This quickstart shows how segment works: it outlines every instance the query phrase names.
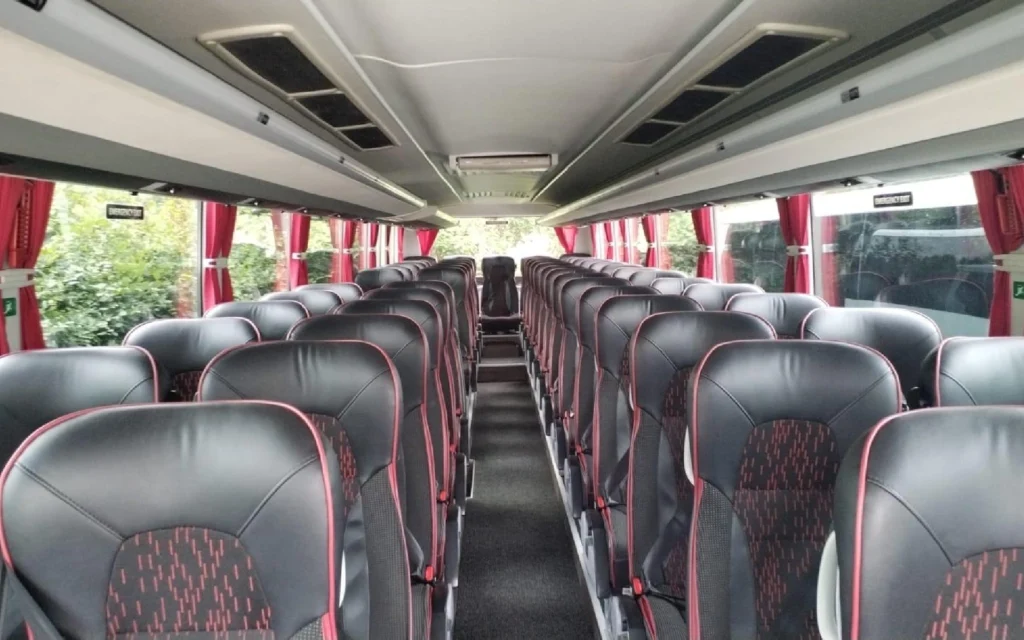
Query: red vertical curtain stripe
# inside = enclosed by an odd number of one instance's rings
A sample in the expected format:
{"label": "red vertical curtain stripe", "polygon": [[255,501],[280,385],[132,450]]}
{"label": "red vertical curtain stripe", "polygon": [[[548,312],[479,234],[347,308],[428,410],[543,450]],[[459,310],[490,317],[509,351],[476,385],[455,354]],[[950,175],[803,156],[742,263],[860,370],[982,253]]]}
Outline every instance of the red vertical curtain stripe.
{"label": "red vertical curtain stripe", "polygon": [[394,257],[394,252],[392,243],[394,239],[393,231],[394,227],[390,225],[384,225],[383,229],[384,234],[382,254],[380,262],[381,266],[387,265],[395,262]]}
{"label": "red vertical curtain stripe", "polygon": [[578,231],[576,226],[568,225],[570,226],[558,226],[553,229],[564,253],[570,253],[574,252],[575,244]]}
{"label": "red vertical curtain stripe", "polygon": [[289,239],[288,269],[289,289],[295,289],[309,283],[308,264],[306,254],[309,242],[310,224],[311,220],[309,216],[292,212]]}
{"label": "red vertical curtain stripe", "polygon": [[[55,186],[53,182],[29,180],[27,184],[18,218],[17,231],[12,243],[15,249],[9,253],[8,262],[10,268],[21,269],[34,269],[36,265],[45,237]],[[19,309],[22,350],[45,349],[45,342],[42,329],[40,311],[34,284],[30,284],[19,290]]]}
{"label": "red vertical curtain stripe", "polygon": [[622,218],[618,220],[619,246],[619,254],[618,259],[624,263],[630,263],[630,254],[631,254],[628,229],[629,227],[628,219]]}
{"label": "red vertical curtain stripe", "polygon": [[205,202],[204,207],[204,246],[203,303],[206,310],[220,303],[233,300],[233,291],[229,269],[226,265],[221,267],[217,261],[227,259],[230,255],[237,212],[236,206],[210,202]]}
{"label": "red vertical curtain stripe", "polygon": [[[26,186],[26,181],[20,178],[0,176],[0,247],[8,247],[15,229],[19,208]],[[6,319],[0,319],[0,354],[8,353],[11,349],[6,334]]]}
{"label": "red vertical curtain stripe", "polygon": [[597,257],[603,255],[602,250],[599,245],[600,235],[597,223],[589,225],[591,241],[591,256]]}
{"label": "red vertical curtain stripe", "polygon": [[395,242],[395,261],[400,262],[404,261],[404,251],[405,231],[404,227],[399,226],[395,228],[396,241]]}
{"label": "red vertical curtain stripe", "polygon": [[610,260],[615,259],[614,232],[614,223],[610,221],[602,223],[602,228],[604,235],[604,258]]}
{"label": "red vertical curtain stripe", "polygon": [[811,293],[809,242],[810,194],[800,194],[794,196],[776,199],[779,215],[782,234],[787,246],[787,259],[784,280],[784,292]]}
{"label": "red vertical curtain stripe", "polygon": [[439,233],[439,229],[421,229],[416,232],[420,253],[423,256],[429,256]]}
{"label": "red vertical curtain stripe", "polygon": [[[994,255],[1004,255],[1015,251],[1024,245],[1024,225],[1022,219],[1024,200],[1024,171],[1019,165],[1000,171],[977,171],[972,173],[982,225],[987,239]],[[994,273],[989,332],[989,336],[1009,336],[1011,331],[1011,305],[1010,274],[997,268]]]}
{"label": "red vertical curtain stripe", "polygon": [[658,240],[657,217],[654,213],[643,216],[640,220],[640,226],[648,246],[644,261],[644,266],[651,267],[657,267],[657,250]]}
{"label": "red vertical curtain stripe", "polygon": [[714,279],[715,275],[714,244],[714,233],[711,207],[703,207],[691,211],[691,215],[696,238],[699,245],[698,250],[696,276],[704,278]]}
{"label": "red vertical curtain stripe", "polygon": [[367,223],[367,232],[366,237],[367,239],[366,246],[363,247],[366,258],[366,264],[367,268],[376,268],[378,265],[378,244],[380,228],[380,223]]}

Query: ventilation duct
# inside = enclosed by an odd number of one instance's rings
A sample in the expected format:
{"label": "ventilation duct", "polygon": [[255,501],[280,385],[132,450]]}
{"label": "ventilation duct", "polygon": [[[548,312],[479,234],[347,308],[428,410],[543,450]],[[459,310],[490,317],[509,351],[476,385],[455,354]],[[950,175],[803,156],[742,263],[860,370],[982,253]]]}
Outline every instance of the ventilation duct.
{"label": "ventilation duct", "polygon": [[500,173],[504,174],[531,173],[543,173],[551,169],[557,162],[557,156],[545,154],[513,154],[509,155],[453,156],[449,159],[450,168],[459,175],[471,175]]}
{"label": "ventilation duct", "polygon": [[620,141],[627,144],[649,146],[656,144],[677,130],[718,107],[735,96],[780,73],[819,55],[849,37],[843,32],[829,29],[792,25],[764,24],[757,27],[701,71],[670,101]]}
{"label": "ventilation duct", "polygon": [[284,25],[274,25],[214,32],[198,37],[200,42],[235,70],[272,91],[357,149],[366,151],[396,146],[390,138],[354,101],[340,83],[336,81],[292,27]]}

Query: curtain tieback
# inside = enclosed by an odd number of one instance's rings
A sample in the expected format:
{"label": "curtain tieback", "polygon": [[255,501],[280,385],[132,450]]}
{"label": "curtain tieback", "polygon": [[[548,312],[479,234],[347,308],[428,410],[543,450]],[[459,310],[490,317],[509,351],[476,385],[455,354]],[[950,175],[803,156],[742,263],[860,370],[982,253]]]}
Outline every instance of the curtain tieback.
{"label": "curtain tieback", "polygon": [[15,291],[20,289],[34,286],[34,281],[35,269],[4,269],[0,271],[0,291]]}
{"label": "curtain tieback", "polygon": [[304,252],[294,252],[290,254],[291,259],[296,260],[306,260],[308,254]]}
{"label": "curtain tieback", "polygon": [[205,258],[203,261],[203,267],[207,269],[220,269],[227,268],[229,262],[228,258]]}
{"label": "curtain tieback", "polygon": [[795,257],[803,255],[810,255],[810,247],[806,245],[790,245],[786,247],[786,252],[788,257]]}
{"label": "curtain tieback", "polygon": [[714,247],[706,244],[702,244],[698,243],[697,246],[697,251],[700,253],[714,253]]}

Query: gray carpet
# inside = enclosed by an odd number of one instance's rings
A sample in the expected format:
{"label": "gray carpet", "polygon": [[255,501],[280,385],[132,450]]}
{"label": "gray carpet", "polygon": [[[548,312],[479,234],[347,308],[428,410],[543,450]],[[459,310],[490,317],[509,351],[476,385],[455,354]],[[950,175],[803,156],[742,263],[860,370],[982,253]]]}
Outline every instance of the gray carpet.
{"label": "gray carpet", "polygon": [[593,639],[594,633],[584,587],[579,583],[574,562],[572,542],[566,529],[565,514],[554,486],[529,385],[515,382],[481,383],[474,417],[473,456],[476,460],[475,493],[467,508],[455,634],[458,639]]}

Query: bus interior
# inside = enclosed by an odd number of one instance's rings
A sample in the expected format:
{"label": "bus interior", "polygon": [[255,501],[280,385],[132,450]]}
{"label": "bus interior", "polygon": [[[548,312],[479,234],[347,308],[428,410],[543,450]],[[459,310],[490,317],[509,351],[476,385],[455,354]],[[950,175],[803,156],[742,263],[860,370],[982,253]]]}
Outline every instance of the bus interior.
{"label": "bus interior", "polygon": [[0,0],[0,458],[0,639],[477,640],[1024,640],[1024,511],[1013,496],[1024,495],[1024,10],[1022,0],[518,0]]}

